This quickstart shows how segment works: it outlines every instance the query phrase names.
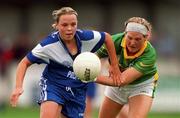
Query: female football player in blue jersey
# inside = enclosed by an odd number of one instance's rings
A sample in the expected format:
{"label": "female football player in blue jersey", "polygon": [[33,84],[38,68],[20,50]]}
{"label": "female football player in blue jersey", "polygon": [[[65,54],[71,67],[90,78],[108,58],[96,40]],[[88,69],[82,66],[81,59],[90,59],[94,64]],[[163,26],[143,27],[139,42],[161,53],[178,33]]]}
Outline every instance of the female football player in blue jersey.
{"label": "female football player in blue jersey", "polygon": [[114,83],[117,84],[118,82],[120,73],[116,56],[114,45],[110,35],[108,33],[89,30],[81,30],[77,29],[77,15],[78,15],[76,11],[69,7],[64,7],[60,9],[53,11],[53,17],[56,22],[52,25],[57,31],[53,32],[43,40],[30,52],[24,57],[18,65],[17,69],[16,78],[16,83],[15,88],[12,93],[10,101],[12,106],[16,106],[19,97],[23,92],[23,82],[26,71],[29,66],[35,63],[39,64],[46,63],[47,65],[43,73],[40,81],[41,93],[39,102],[40,106],[40,118],[58,118],[60,115],[62,118],[66,117],[71,118],[83,118],[85,107],[86,90],[87,84],[80,81],[75,75],[72,67],[73,61],[76,57],[79,54],[86,51],[95,52],[101,47],[104,42],[108,50],[109,57],[111,61],[111,67],[114,71],[113,76],[114,74]]}

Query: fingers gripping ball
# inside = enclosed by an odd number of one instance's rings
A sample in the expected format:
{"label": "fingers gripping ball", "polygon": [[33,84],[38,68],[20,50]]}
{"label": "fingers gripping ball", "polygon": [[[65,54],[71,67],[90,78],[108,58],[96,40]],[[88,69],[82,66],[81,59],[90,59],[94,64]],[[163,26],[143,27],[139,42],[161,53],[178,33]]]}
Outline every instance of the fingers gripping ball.
{"label": "fingers gripping ball", "polygon": [[89,82],[94,81],[97,76],[99,75],[101,68],[101,63],[99,57],[93,53],[89,52],[84,52],[80,54],[79,54],[75,59],[73,63],[73,69],[76,76],[83,82]]}

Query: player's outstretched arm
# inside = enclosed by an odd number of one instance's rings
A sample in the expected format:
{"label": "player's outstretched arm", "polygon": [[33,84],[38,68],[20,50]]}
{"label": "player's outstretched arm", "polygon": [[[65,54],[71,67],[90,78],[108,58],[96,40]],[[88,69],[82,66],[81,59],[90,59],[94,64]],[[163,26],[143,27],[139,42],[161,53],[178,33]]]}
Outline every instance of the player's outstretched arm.
{"label": "player's outstretched arm", "polygon": [[15,87],[10,97],[10,104],[14,107],[15,107],[18,101],[19,96],[23,93],[23,82],[25,74],[27,69],[31,64],[31,63],[25,56],[18,65],[16,75],[16,82]]}
{"label": "player's outstretched arm", "polygon": [[101,75],[96,78],[95,82],[101,84],[111,86],[122,86],[127,85],[137,79],[141,77],[143,74],[135,69],[136,68],[131,67],[121,73],[120,79],[120,83],[117,84],[119,85],[114,84],[113,79],[112,80],[113,76],[105,76]]}
{"label": "player's outstretched arm", "polygon": [[114,83],[112,78],[108,76],[100,76],[102,75],[98,76],[95,80],[96,83],[109,86],[116,86],[115,83]]}
{"label": "player's outstretched arm", "polygon": [[110,71],[113,72],[109,74],[112,74],[113,78],[112,76],[114,84],[118,86],[119,83],[120,85],[120,77],[121,73],[118,65],[118,60],[116,54],[114,43],[112,39],[110,34],[106,33],[105,43],[108,53],[110,60],[110,68],[114,71]]}

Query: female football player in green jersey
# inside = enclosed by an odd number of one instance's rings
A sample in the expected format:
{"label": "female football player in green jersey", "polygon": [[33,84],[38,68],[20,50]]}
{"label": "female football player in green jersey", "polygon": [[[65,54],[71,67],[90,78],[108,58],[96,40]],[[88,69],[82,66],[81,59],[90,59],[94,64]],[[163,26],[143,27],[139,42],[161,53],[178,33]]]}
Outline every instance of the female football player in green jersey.
{"label": "female football player in green jersey", "polygon": [[[151,108],[155,90],[156,84],[158,77],[156,65],[156,52],[155,50],[148,40],[149,36],[151,33],[151,26],[149,22],[142,18],[138,17],[132,17],[126,21],[125,26],[125,32],[123,33],[116,34],[112,36],[115,45],[116,51],[119,61],[119,65],[121,72],[120,78],[120,82],[118,87],[110,87],[115,86],[112,79],[111,73],[108,77],[106,76],[99,76],[96,81],[98,83],[109,85],[105,90],[105,96],[104,100],[100,109],[99,118],[116,118],[116,117],[124,105],[127,104],[129,105],[129,109],[127,113],[127,118],[146,118],[148,113]],[[100,58],[107,57],[107,52],[105,47],[103,46],[97,53]],[[110,67],[110,73],[113,71]]]}

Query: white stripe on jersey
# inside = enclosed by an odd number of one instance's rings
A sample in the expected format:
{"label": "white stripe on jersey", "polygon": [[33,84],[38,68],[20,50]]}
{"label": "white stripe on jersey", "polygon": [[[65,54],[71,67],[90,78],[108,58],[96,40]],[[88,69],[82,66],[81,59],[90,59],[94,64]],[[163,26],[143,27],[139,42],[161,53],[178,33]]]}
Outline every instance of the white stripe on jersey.
{"label": "white stripe on jersey", "polygon": [[60,42],[56,42],[56,43],[49,44],[45,46],[42,47],[39,43],[32,51],[33,55],[49,63],[49,59],[50,59],[57,62],[62,64],[64,61],[68,61],[71,66],[73,62],[73,61],[69,54],[67,52],[64,48],[62,44]]}
{"label": "white stripe on jersey", "polygon": [[41,46],[39,43],[32,51],[32,54],[37,57],[43,60],[48,63],[49,63],[48,54],[47,56],[45,49],[46,51],[46,48]]}
{"label": "white stripe on jersey", "polygon": [[101,38],[101,34],[99,32],[95,31],[93,31],[94,37],[94,39],[86,41],[82,41],[82,48],[81,52],[91,51],[95,46],[97,43],[98,45],[98,41],[99,42]]}

